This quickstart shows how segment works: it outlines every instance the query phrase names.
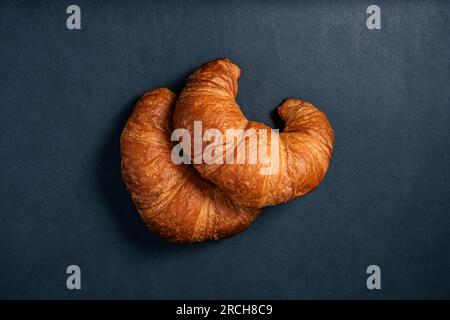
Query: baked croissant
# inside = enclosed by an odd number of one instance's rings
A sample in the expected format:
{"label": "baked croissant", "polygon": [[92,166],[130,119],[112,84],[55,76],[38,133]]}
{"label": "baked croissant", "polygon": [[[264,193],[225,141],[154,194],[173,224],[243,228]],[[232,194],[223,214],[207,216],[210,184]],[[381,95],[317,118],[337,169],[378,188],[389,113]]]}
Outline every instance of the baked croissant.
{"label": "baked croissant", "polygon": [[217,239],[232,235],[248,227],[259,214],[258,208],[248,208],[237,205],[222,191],[210,182],[201,177],[192,166],[183,164],[179,165],[174,164],[171,158],[171,152],[174,144],[170,139],[172,128],[172,116],[176,98],[175,94],[167,89],[156,89],[145,94],[137,103],[121,135],[121,160],[122,175],[128,190],[142,218],[149,228],[168,240],[176,242],[192,242],[213,239]]}
{"label": "baked croissant", "polygon": [[[227,59],[219,59],[206,64],[189,77],[177,101],[176,95],[168,89],[157,89],[146,93],[137,103],[121,135],[121,158],[122,176],[141,217],[150,228],[168,240],[178,242],[191,242],[222,238],[233,235],[249,226],[259,214],[259,208],[287,201],[311,191],[321,182],[328,168],[331,156],[334,137],[332,128],[325,115],[311,104],[297,99],[286,99],[277,110],[286,125],[283,133],[273,132],[264,124],[247,120],[235,101],[240,73],[240,69]],[[202,138],[210,129],[226,134],[227,129],[241,129],[242,133],[232,141],[214,141],[216,150],[223,151],[213,155],[219,163],[198,162],[195,148],[183,149],[194,164],[175,164],[173,157],[174,144],[171,140],[172,128],[187,130],[191,141],[195,141],[195,122],[200,122]],[[231,163],[227,151],[239,149],[245,150],[242,163],[238,161]],[[266,149],[267,154],[254,164],[249,160],[251,155]],[[247,143],[247,133],[255,129],[256,145]],[[201,150],[207,149],[209,140],[201,138]],[[232,153],[233,161],[236,153]]]}
{"label": "baked croissant", "polygon": [[[177,101],[174,116],[174,128],[186,128],[194,141],[194,121],[201,121],[203,135],[209,129],[218,129],[225,135],[228,128],[241,129],[244,133],[231,143],[222,142],[222,151],[245,146],[245,163],[230,163],[225,151],[218,156],[224,158],[217,163],[194,162],[194,166],[201,176],[212,182],[238,204],[247,207],[260,208],[285,202],[307,193],[317,187],[324,177],[329,165],[333,149],[334,135],[333,130],[325,114],[309,103],[298,99],[287,99],[278,108],[278,113],[285,122],[285,127],[282,133],[270,132],[271,139],[262,139],[261,134],[271,129],[264,124],[247,120],[235,100],[237,94],[240,68],[227,59],[220,59],[205,64],[190,76]],[[249,165],[248,155],[256,152],[247,141],[246,134],[251,130],[255,133],[259,148],[263,147],[267,150],[272,150],[272,144],[276,146],[277,153],[272,153],[266,162],[260,161]],[[190,155],[192,159],[198,154],[191,150]],[[203,150],[209,141],[202,141]]]}

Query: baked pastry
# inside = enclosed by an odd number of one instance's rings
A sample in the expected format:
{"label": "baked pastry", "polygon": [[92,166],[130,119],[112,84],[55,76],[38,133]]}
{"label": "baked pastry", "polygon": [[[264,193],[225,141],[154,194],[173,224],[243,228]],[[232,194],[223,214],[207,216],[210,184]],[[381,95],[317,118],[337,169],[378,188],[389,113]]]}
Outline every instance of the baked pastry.
{"label": "baked pastry", "polygon": [[222,191],[197,173],[193,166],[184,164],[178,165],[174,164],[171,158],[171,152],[174,144],[170,139],[172,128],[172,116],[176,98],[176,94],[167,89],[157,89],[146,93],[137,103],[121,134],[121,160],[122,176],[140,215],[149,228],[168,240],[176,242],[193,242],[221,238],[232,235],[248,227],[259,214],[258,208],[248,208],[237,205]]}
{"label": "baked pastry", "polygon": [[[222,160],[217,163],[194,163],[194,167],[202,177],[212,182],[239,205],[260,208],[285,202],[305,194],[317,187],[324,177],[329,165],[333,149],[334,135],[333,130],[325,114],[308,102],[293,98],[285,100],[278,108],[278,113],[285,122],[285,127],[282,133],[271,132],[269,127],[264,124],[247,120],[235,100],[238,89],[239,67],[226,58],[208,62],[188,77],[186,84],[177,101],[174,116],[174,128],[183,128],[188,130],[194,141],[194,121],[201,122],[203,135],[208,129],[218,129],[224,136],[229,128],[240,129],[245,133],[230,143],[223,141],[222,150],[236,149],[240,146],[245,146],[245,162],[240,164],[227,158],[226,152],[221,153]],[[257,153],[246,137],[249,131],[256,132],[257,140],[257,148],[263,147],[267,150],[271,150],[272,144],[276,146],[275,150],[266,161],[258,161],[252,164],[247,161],[249,154]],[[270,139],[262,139],[262,134],[266,134],[270,132]],[[203,150],[210,141],[202,141]],[[191,151],[191,159],[195,156],[195,152]],[[234,157],[239,153],[234,151]]]}
{"label": "baked pastry", "polygon": [[[317,187],[324,177],[329,165],[333,149],[334,135],[333,130],[324,113],[308,102],[293,98],[285,100],[278,108],[278,113],[285,122],[283,133],[276,132],[264,124],[247,120],[234,99],[237,94],[240,69],[228,59],[219,59],[204,65],[188,77],[186,84],[177,100],[176,94],[165,88],[152,90],[139,99],[121,135],[121,158],[122,176],[140,215],[149,228],[168,240],[176,242],[191,242],[218,239],[236,234],[249,226],[259,214],[260,208],[288,201],[305,194]],[[174,160],[173,152],[176,146],[170,137],[179,130],[184,130],[192,144],[184,152],[183,158],[190,160],[193,164],[180,163]],[[204,161],[205,152],[213,144],[212,151],[210,161]],[[211,142],[210,132],[217,133],[224,138]],[[239,132],[227,140],[229,129]],[[201,124],[200,139],[196,136],[197,124]],[[200,152],[194,147],[199,142]]]}

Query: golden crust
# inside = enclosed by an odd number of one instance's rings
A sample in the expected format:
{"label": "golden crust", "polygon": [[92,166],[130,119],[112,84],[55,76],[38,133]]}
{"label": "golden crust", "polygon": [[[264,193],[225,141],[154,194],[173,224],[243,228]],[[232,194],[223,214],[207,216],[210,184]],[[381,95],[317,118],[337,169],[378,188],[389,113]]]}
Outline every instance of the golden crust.
{"label": "golden crust", "polygon": [[142,218],[149,227],[166,239],[176,242],[191,242],[223,238],[234,234],[248,227],[257,216],[260,210],[238,206],[230,200],[228,196],[208,181],[200,177],[191,165],[175,165],[171,159],[172,142],[170,141],[172,114],[176,99],[176,95],[168,89],[156,89],[145,94],[137,103],[121,135],[121,159],[122,175],[128,190]]}
{"label": "golden crust", "polygon": [[[333,130],[324,113],[319,110],[311,104],[298,99],[286,99],[278,109],[278,113],[285,122],[285,130],[279,134],[271,134],[279,146],[279,157],[271,162],[267,170],[271,170],[272,175],[262,174],[261,170],[262,164],[211,164],[203,163],[194,165],[199,174],[215,184],[237,203],[244,206],[261,208],[265,206],[286,202],[311,191],[322,181],[328,168],[332,153],[334,138]],[[228,128],[249,130],[253,128],[270,128],[264,124],[250,121],[246,119],[235,100],[238,88],[238,79],[240,75],[240,68],[227,59],[220,59],[205,64],[190,76],[177,101],[174,117],[174,128],[185,128],[189,130],[193,140],[193,127],[194,121],[202,121],[202,133],[211,128],[217,128],[224,134]],[[267,150],[270,150],[270,138],[267,142]],[[262,140],[258,135],[258,144]]]}
{"label": "golden crust", "polygon": [[[205,64],[190,76],[178,99],[174,93],[167,89],[157,89],[147,92],[137,103],[121,135],[121,157],[122,176],[140,215],[149,228],[168,240],[176,242],[191,242],[222,238],[233,235],[248,227],[259,214],[259,208],[284,202],[305,194],[317,187],[324,177],[329,165],[333,149],[334,135],[333,130],[324,113],[309,103],[298,99],[287,99],[278,108],[278,113],[285,122],[285,130],[281,133],[268,132],[268,140],[263,140],[259,129],[271,129],[264,124],[247,120],[235,100],[238,89],[239,68],[228,59],[220,59]],[[269,151],[274,141],[278,147],[278,157],[272,157],[269,163],[264,165],[267,174],[261,172],[263,164],[248,164],[249,146],[241,136],[238,145],[244,143],[246,164],[213,164],[175,165],[170,157],[174,144],[169,140],[173,128],[183,128],[188,130],[193,141],[194,121],[202,121],[202,133],[209,129],[219,129],[223,134],[228,129],[243,129],[246,133],[256,128],[259,149],[263,144]],[[230,146],[225,144],[221,147],[225,150]],[[209,143],[204,141],[203,148]]]}

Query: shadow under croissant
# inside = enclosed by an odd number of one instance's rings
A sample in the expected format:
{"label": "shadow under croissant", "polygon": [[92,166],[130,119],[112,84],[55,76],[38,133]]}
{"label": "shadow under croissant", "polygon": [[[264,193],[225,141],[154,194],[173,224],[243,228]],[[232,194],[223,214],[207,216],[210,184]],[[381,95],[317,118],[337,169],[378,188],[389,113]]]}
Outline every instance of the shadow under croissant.
{"label": "shadow under croissant", "polygon": [[274,129],[278,129],[280,133],[281,132],[284,130],[284,126],[285,126],[284,122],[281,118],[278,113],[277,108],[275,108],[270,114],[272,122],[272,126],[270,126]]}

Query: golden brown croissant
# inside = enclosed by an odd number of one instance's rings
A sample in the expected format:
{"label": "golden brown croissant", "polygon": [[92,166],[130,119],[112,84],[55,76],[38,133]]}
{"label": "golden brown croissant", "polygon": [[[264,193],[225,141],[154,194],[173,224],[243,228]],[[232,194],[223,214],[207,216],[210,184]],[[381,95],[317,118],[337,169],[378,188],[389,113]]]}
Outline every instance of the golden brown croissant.
{"label": "golden brown croissant", "polygon": [[238,206],[223,192],[198,174],[192,166],[183,164],[179,165],[174,164],[171,158],[173,144],[170,140],[172,124],[172,115],[175,104],[176,95],[168,89],[156,89],[145,94],[137,103],[121,135],[121,157],[122,175],[134,202],[142,218],[150,228],[168,240],[179,242],[190,242],[221,238],[232,235],[246,228],[258,216],[259,210]]}
{"label": "golden brown croissant", "polygon": [[[285,122],[285,127],[282,133],[270,132],[270,139],[263,139],[262,134],[271,128],[263,124],[246,120],[235,100],[237,94],[240,69],[228,59],[219,59],[206,64],[190,76],[177,101],[174,117],[174,128],[186,128],[191,136],[191,140],[195,140],[194,133],[194,121],[201,121],[203,135],[208,129],[217,129],[225,135],[228,128],[241,129],[245,135],[239,135],[232,144],[222,141],[222,150],[237,149],[239,145],[245,149],[245,160],[243,164],[233,163],[229,163],[226,152],[222,152],[222,163],[194,162],[194,166],[201,176],[212,182],[237,203],[243,206],[260,208],[288,201],[311,191],[321,182],[328,168],[332,153],[334,137],[333,130],[324,113],[311,104],[298,99],[286,99],[278,109],[278,113]],[[265,162],[249,163],[249,154],[255,154],[256,150],[248,142],[246,135],[249,131],[256,132],[257,145],[271,151],[274,145],[276,153],[272,152]],[[202,151],[207,145],[209,141],[202,141]],[[190,155],[193,160],[198,153],[191,151]]]}
{"label": "golden brown croissant", "polygon": [[[189,77],[185,86],[176,103],[176,95],[167,89],[158,89],[148,92],[139,100],[122,133],[121,140],[122,176],[142,218],[150,228],[168,240],[179,242],[190,242],[221,238],[232,235],[248,227],[259,214],[259,208],[284,202],[309,192],[321,182],[329,165],[334,137],[332,128],[325,115],[311,104],[297,99],[286,99],[277,111],[285,122],[285,129],[281,134],[270,131],[269,127],[261,123],[249,121],[245,118],[235,100],[240,69],[227,59],[219,59],[206,64]],[[189,141],[193,141],[194,145],[182,150],[187,153],[182,157],[194,160],[194,166],[187,164],[177,164],[173,156],[176,145],[171,140],[173,121],[174,128],[185,130]],[[210,130],[227,135],[229,128],[242,130],[231,140],[211,140]],[[213,144],[212,159],[219,162],[204,162],[204,152]],[[196,124],[201,123],[200,153],[194,146],[198,141]],[[258,162],[249,161],[256,153]],[[254,143],[248,143],[253,132]],[[267,152],[260,154],[261,149]]]}

